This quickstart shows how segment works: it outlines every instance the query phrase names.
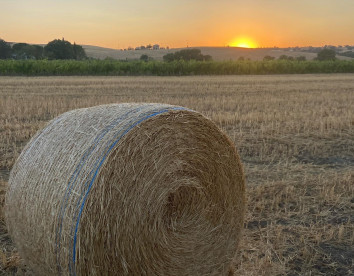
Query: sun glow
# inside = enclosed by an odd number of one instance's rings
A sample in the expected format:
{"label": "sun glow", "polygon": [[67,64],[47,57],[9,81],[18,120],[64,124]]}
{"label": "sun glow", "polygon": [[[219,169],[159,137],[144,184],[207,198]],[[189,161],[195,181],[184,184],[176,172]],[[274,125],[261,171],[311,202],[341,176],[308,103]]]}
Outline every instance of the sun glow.
{"label": "sun glow", "polygon": [[231,47],[251,48],[256,48],[258,47],[256,43],[251,39],[250,38],[240,37],[241,38],[234,39],[230,44]]}

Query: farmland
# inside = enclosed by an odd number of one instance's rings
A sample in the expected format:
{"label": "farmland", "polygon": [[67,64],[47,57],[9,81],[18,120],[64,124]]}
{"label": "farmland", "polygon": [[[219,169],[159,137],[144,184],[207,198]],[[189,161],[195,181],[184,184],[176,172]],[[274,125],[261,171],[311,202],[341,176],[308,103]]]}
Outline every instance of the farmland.
{"label": "farmland", "polygon": [[316,61],[277,60],[265,61],[251,61],[247,60],[241,61],[198,61],[192,60],[188,61],[180,60],[176,60],[171,62],[153,61],[146,62],[142,61],[134,61],[98,60],[0,60],[0,76],[104,76],[173,76],[216,75],[235,75],[288,74],[335,73],[354,73],[354,60]]}
{"label": "farmland", "polygon": [[[294,51],[286,51],[285,49],[265,48],[258,48],[254,49],[235,47],[193,47],[201,50],[203,55],[211,55],[215,61],[222,61],[237,60],[242,57],[247,59],[248,58],[252,60],[261,61],[267,55],[278,58],[282,55],[286,55],[294,57],[305,56],[308,61],[316,58],[317,54],[306,52],[300,50]],[[155,60],[161,61],[164,55],[189,48],[162,49],[156,50],[136,50],[124,51],[120,50],[87,45],[82,45],[89,57],[100,59],[111,58],[121,60],[130,60],[139,59],[142,54],[145,54],[151,57]],[[350,57],[336,56],[342,60],[352,60]]]}
{"label": "farmland", "polygon": [[240,251],[234,262],[235,275],[349,275],[354,272],[354,218],[353,214],[354,188],[354,74],[310,75],[238,76],[149,77],[79,77],[0,77],[0,198],[1,202],[0,217],[0,253],[1,273],[23,275],[27,270],[7,233],[2,206],[10,171],[17,157],[29,139],[51,119],[64,112],[72,109],[110,103],[135,102],[161,102],[185,106],[198,111],[210,118],[235,142],[242,160],[247,178],[248,208]]}

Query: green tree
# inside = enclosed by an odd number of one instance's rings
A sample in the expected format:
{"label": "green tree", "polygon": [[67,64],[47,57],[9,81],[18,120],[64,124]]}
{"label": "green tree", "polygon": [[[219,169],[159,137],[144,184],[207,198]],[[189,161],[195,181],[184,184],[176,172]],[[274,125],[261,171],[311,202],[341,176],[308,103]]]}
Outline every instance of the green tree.
{"label": "green tree", "polygon": [[44,50],[43,46],[37,45],[32,45],[34,48],[34,57],[37,59],[41,59],[43,58],[43,54]]}
{"label": "green tree", "polygon": [[142,56],[141,54],[140,60],[143,61],[148,62],[150,59],[148,55],[144,54]]}
{"label": "green tree", "polygon": [[166,62],[172,62],[175,58],[173,53],[169,53],[163,56],[163,60]]}
{"label": "green tree", "polygon": [[264,57],[263,60],[264,61],[268,61],[275,60],[275,57],[273,57],[268,55]]}
{"label": "green tree", "polygon": [[26,43],[17,43],[12,46],[13,53],[16,59],[41,59],[43,55],[43,47],[39,45],[30,45]]}
{"label": "green tree", "polygon": [[354,52],[352,51],[347,51],[345,52],[344,52],[337,54],[341,56],[345,56],[349,57],[354,58]]}
{"label": "green tree", "polygon": [[2,39],[0,39],[0,59],[4,59],[11,58],[12,50],[10,44],[5,41]]}
{"label": "green tree", "polygon": [[180,60],[184,60],[188,61],[191,60],[195,60],[199,61],[203,60],[203,56],[200,49],[186,49],[179,51],[174,54],[175,55],[175,59]]}
{"label": "green tree", "polygon": [[297,59],[295,60],[300,61],[306,61],[306,57],[304,56],[299,56],[295,58]]}
{"label": "green tree", "polygon": [[17,52],[21,51],[26,47],[30,45],[26,43],[17,43],[12,46],[13,51]]}
{"label": "green tree", "polygon": [[288,60],[288,56],[286,55],[282,55],[277,59],[282,60]]}
{"label": "green tree", "polygon": [[209,55],[205,55],[201,54],[201,50],[199,49],[184,49],[179,51],[178,51],[173,54],[171,53],[168,54],[163,57],[164,61],[183,60],[188,61],[192,60],[201,61],[211,61],[212,59],[213,58]]}
{"label": "green tree", "polygon": [[210,55],[204,55],[203,58],[204,56],[204,61],[212,61],[212,56]]}
{"label": "green tree", "polygon": [[327,48],[323,48],[320,52],[317,53],[317,57],[316,59],[320,61],[336,60],[336,54],[335,50]]}
{"label": "green tree", "polygon": [[29,46],[30,46],[29,44],[25,43],[17,43],[12,46],[13,56],[17,59],[24,59],[31,58],[32,56],[31,50]]}
{"label": "green tree", "polygon": [[73,49],[74,59],[79,60],[87,59],[87,56],[85,51],[82,46],[78,45],[74,42]]}
{"label": "green tree", "polygon": [[63,39],[62,40],[58,39],[55,39],[47,44],[44,48],[44,54],[47,58],[52,59],[73,59],[75,58],[73,48],[71,43],[70,42]]}

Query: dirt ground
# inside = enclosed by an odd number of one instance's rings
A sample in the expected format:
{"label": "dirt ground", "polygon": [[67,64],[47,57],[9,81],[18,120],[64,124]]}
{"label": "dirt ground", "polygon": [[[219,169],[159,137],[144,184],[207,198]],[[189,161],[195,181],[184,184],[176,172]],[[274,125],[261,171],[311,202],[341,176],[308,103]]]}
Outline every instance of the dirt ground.
{"label": "dirt ground", "polygon": [[226,132],[235,143],[241,157],[247,178],[248,210],[240,249],[234,261],[235,275],[354,275],[354,74],[334,75],[231,76],[177,77],[41,77],[37,78],[17,77],[0,77],[0,275],[31,275],[7,232],[3,212],[4,198],[10,171],[17,157],[28,140],[51,119],[68,110],[108,103],[135,102],[159,102],[181,105],[199,111],[213,120]]}

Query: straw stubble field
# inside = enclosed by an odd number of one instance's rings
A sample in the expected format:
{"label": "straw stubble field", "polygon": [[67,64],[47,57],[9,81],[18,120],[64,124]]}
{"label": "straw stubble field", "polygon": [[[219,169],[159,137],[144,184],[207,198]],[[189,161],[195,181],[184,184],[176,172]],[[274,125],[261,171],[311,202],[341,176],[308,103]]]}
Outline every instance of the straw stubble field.
{"label": "straw stubble field", "polygon": [[354,75],[284,75],[277,76],[177,77],[43,77],[39,78],[9,77],[0,77],[0,192],[1,208],[0,237],[1,247],[0,254],[1,274],[30,274],[23,263],[6,231],[2,206],[10,171],[17,157],[32,135],[54,117],[68,110],[108,103],[135,102],[161,102],[180,105],[199,111],[210,118],[229,135],[236,145],[243,162],[247,179],[248,209],[239,256],[234,262],[236,275],[349,275],[354,273],[354,171]]}

